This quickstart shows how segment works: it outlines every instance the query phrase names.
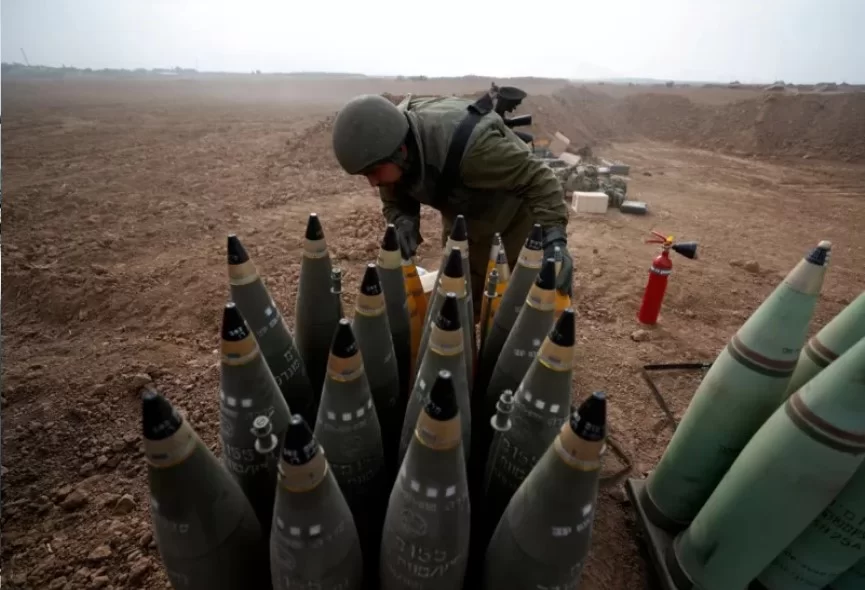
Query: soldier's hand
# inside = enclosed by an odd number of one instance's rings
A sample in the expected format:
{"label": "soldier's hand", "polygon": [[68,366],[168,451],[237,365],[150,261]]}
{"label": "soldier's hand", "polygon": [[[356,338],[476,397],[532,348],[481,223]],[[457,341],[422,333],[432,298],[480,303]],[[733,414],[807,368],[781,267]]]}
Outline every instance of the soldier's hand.
{"label": "soldier's hand", "polygon": [[556,281],[556,289],[561,292],[567,293],[570,297],[572,293],[573,260],[568,250],[566,234],[561,227],[549,227],[544,229],[544,258],[555,258],[555,248],[559,246],[562,256],[562,266]]}
{"label": "soldier's hand", "polygon": [[401,217],[396,220],[395,225],[399,239],[405,247],[411,257],[416,254],[419,244],[423,242],[420,236],[418,225],[419,219],[416,223],[414,219],[406,217]]}

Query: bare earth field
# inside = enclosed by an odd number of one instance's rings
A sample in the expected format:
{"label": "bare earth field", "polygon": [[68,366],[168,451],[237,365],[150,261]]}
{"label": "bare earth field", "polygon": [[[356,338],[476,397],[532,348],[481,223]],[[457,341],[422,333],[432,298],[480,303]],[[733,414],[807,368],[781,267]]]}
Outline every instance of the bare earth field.
{"label": "bare earth field", "polygon": [[[330,117],[347,98],[361,92],[474,94],[488,88],[488,79],[416,82],[361,80],[302,81],[242,76],[196,80],[53,81],[4,83],[3,173],[7,226],[3,247],[3,391],[2,560],[5,586],[20,589],[169,589],[151,536],[136,375],[146,373],[188,416],[207,442],[217,451],[218,327],[227,292],[225,234],[237,231],[288,319],[293,316],[303,228],[310,211],[320,214],[335,263],[345,269],[346,308],[350,308],[364,265],[375,258],[383,228],[378,199],[364,181],[341,174],[330,150]],[[723,89],[656,89],[598,86],[557,91],[563,81],[498,81],[519,85],[533,95],[523,110],[535,113],[535,134],[561,129],[576,142],[632,165],[628,195],[650,203],[651,216],[634,218],[615,211],[596,217],[572,214],[568,232],[576,266],[575,302],[579,329],[576,393],[581,398],[596,388],[608,391],[612,434],[633,459],[635,473],[647,472],[660,457],[670,434],[637,371],[643,363],[711,359],[803,254],[822,238],[833,241],[832,261],[812,328],[815,332],[865,288],[865,122],[863,94],[775,96]],[[603,489],[583,590],[631,590],[650,587],[650,569],[641,552],[634,517],[620,486]],[[701,242],[698,261],[677,257],[660,323],[642,343],[631,339],[649,263],[658,250],[643,243],[650,229]],[[683,414],[700,375],[668,375],[657,380],[675,413]],[[439,223],[435,211],[424,210],[420,264],[428,267],[437,264]],[[745,271],[744,261],[756,261],[759,271]]]}

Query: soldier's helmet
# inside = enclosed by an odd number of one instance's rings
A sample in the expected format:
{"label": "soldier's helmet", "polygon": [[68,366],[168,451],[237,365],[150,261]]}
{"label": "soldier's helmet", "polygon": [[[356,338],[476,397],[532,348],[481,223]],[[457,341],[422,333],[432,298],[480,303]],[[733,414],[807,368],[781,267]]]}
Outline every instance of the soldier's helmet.
{"label": "soldier's helmet", "polygon": [[408,119],[393,103],[379,95],[360,95],[347,102],[339,112],[333,125],[332,142],[334,153],[342,168],[350,174],[360,174],[371,166],[387,159],[394,154],[401,145],[409,129]]}

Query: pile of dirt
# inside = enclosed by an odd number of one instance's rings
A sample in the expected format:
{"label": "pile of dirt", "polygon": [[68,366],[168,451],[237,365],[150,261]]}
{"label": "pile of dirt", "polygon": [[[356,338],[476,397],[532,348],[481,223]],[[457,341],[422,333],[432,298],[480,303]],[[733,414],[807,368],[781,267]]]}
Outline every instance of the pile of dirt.
{"label": "pile of dirt", "polygon": [[573,145],[602,145],[615,138],[621,140],[628,139],[627,129],[622,125],[616,110],[617,101],[606,94],[592,91],[583,86],[568,86],[550,96],[530,96],[520,108],[520,112],[531,112],[533,116],[533,131],[538,138],[544,134],[559,131],[568,137]]}
{"label": "pile of dirt", "polygon": [[[603,146],[615,141],[630,141],[642,138],[742,155],[813,157],[827,159],[839,159],[851,162],[865,160],[865,92],[834,93],[784,93],[768,92],[723,104],[697,103],[686,96],[649,90],[618,97],[584,86],[568,85],[550,95],[531,95],[515,114],[533,113],[533,131],[538,138],[559,131],[570,137],[573,146]],[[385,92],[384,96],[396,104],[405,97]],[[480,92],[469,95],[460,95],[468,98],[478,96]]]}
{"label": "pile of dirt", "polygon": [[865,160],[865,93],[766,94],[721,105],[696,103],[684,96],[647,92],[616,98],[583,86],[570,85],[551,96],[530,97],[525,107],[535,114],[535,128],[542,133],[563,132],[576,145],[602,145],[611,141],[629,141],[637,137],[726,152],[767,156],[802,156],[851,161]]}

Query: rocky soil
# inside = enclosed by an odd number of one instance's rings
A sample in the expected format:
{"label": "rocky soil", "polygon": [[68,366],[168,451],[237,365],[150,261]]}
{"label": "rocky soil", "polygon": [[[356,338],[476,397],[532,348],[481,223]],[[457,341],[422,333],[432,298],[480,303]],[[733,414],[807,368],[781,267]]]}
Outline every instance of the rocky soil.
{"label": "rocky soil", "polygon": [[[330,151],[329,119],[342,101],[359,91],[476,93],[488,87],[488,80],[418,83],[250,81],[241,77],[220,80],[4,83],[3,175],[6,230],[3,246],[2,551],[4,585],[18,589],[168,589],[151,533],[145,465],[142,458],[138,388],[149,381],[181,408],[217,453],[218,324],[227,293],[225,234],[237,231],[287,318],[293,315],[303,227],[310,211],[320,214],[335,263],[345,270],[346,309],[350,309],[365,264],[374,258],[383,229],[377,197],[359,180],[342,175]],[[765,94],[756,90],[575,87],[530,80],[520,82],[533,94],[525,108],[536,114],[535,134],[558,129],[602,155],[632,164],[629,195],[651,204],[648,217],[573,215],[569,226],[570,247],[576,262],[575,303],[580,334],[574,392],[581,397],[600,387],[608,392],[613,434],[632,459],[637,474],[653,467],[670,437],[661,412],[636,372],[643,363],[713,359],[725,342],[804,253],[822,238],[834,241],[832,262],[812,328],[818,329],[863,289],[865,198],[863,94]],[[602,491],[590,561],[584,573],[583,590],[631,590],[647,587],[651,571],[641,552],[632,511],[619,486]],[[659,326],[639,327],[634,318],[655,247],[642,243],[652,229],[701,243],[699,260],[677,258]],[[661,377],[658,383],[674,412],[683,413],[700,375],[680,374]],[[423,211],[421,266],[434,267],[439,261],[437,214]]]}

